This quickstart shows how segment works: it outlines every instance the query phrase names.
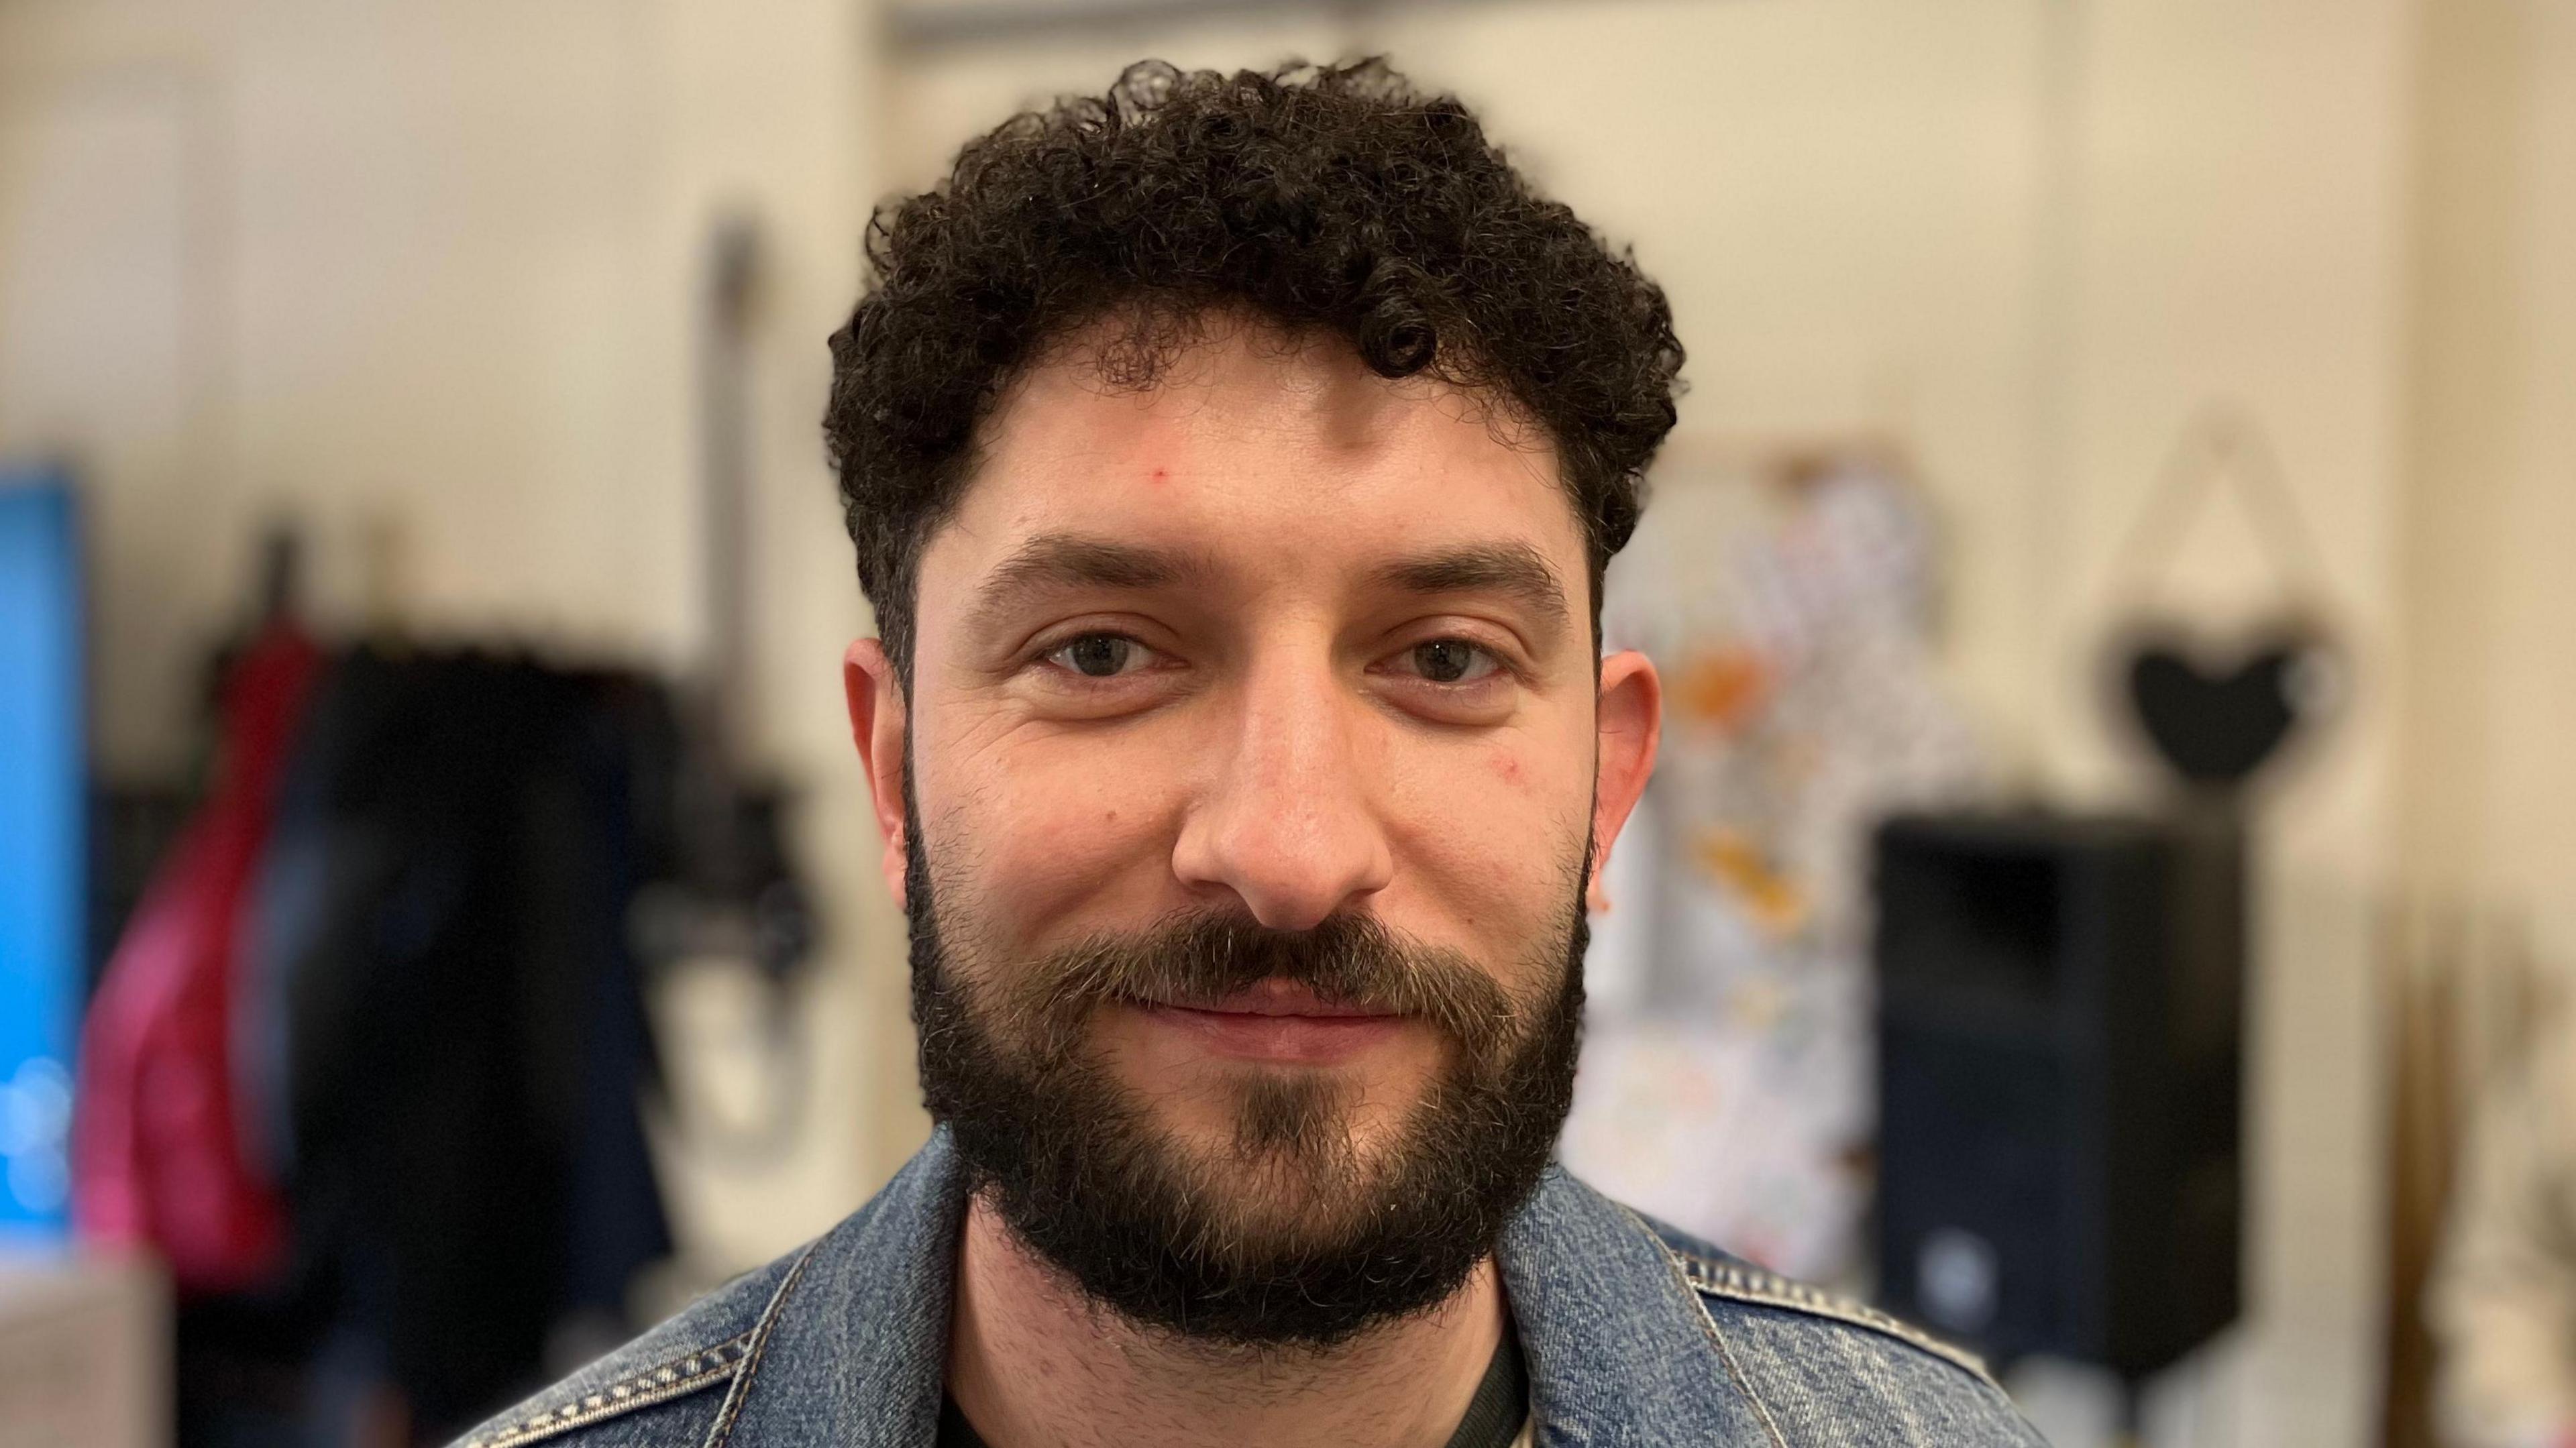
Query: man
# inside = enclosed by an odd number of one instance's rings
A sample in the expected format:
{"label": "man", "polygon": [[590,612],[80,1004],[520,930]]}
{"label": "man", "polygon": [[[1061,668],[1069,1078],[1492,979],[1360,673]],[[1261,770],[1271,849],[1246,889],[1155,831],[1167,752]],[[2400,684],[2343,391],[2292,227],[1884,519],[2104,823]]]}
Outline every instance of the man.
{"label": "man", "polygon": [[1137,66],[1105,97],[1017,118],[966,148],[943,187],[897,206],[871,230],[872,287],[835,343],[829,437],[880,638],[852,646],[844,676],[894,892],[908,914],[930,1144],[880,1196],[811,1247],[737,1283],[468,1440],[475,1445],[991,1445],[2026,1444],[2038,1441],[1972,1361],[1879,1316],[1775,1279],[1600,1198],[1547,1163],[1573,1080],[1588,895],[1655,758],[1659,684],[1643,656],[1598,651],[1602,570],[1636,523],[1640,475],[1671,424],[1680,351],[1659,289],[1510,168],[1465,109],[1373,65],[1228,77]]}

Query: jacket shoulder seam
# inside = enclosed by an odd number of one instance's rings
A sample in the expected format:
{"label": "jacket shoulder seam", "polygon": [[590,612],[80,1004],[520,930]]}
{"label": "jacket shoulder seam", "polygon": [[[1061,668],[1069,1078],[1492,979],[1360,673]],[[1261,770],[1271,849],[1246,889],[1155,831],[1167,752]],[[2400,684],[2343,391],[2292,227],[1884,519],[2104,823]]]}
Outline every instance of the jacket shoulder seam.
{"label": "jacket shoulder seam", "polygon": [[755,1325],[742,1340],[746,1345],[746,1360],[727,1392],[707,1441],[708,1448],[724,1448],[731,1440],[732,1433],[780,1318],[804,1271],[823,1243],[820,1238],[801,1253],[771,1297]]}
{"label": "jacket shoulder seam", "polygon": [[1821,1317],[1889,1337],[1954,1365],[1992,1388],[1996,1383],[1978,1356],[1878,1310],[1748,1264],[1712,1259],[1666,1243],[1665,1247],[1681,1265],[1685,1277],[1702,1295]]}
{"label": "jacket shoulder seam", "polygon": [[593,1423],[687,1395],[732,1378],[749,1352],[752,1333],[748,1331],[723,1342],[682,1354],[614,1380],[582,1396],[496,1426],[465,1441],[459,1448],[519,1448]]}
{"label": "jacket shoulder seam", "polygon": [[1774,1448],[1786,1448],[1786,1440],[1768,1408],[1743,1371],[1713,1316],[1696,1290],[1680,1255],[1674,1252],[1658,1233],[1632,1210],[1620,1207],[1664,1255],[1667,1267],[1697,1312],[1703,1332],[1734,1387],[1751,1405]]}

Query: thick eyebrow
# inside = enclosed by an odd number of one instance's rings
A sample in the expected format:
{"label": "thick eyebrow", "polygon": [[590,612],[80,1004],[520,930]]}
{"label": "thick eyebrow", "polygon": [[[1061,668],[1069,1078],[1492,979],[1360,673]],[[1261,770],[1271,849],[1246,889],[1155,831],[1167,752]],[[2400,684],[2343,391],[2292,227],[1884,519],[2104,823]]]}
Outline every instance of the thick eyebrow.
{"label": "thick eyebrow", "polygon": [[1416,594],[1492,593],[1511,598],[1538,616],[1551,632],[1562,632],[1571,617],[1566,592],[1556,573],[1537,549],[1524,543],[1496,543],[1445,549],[1390,562],[1376,571],[1380,585]]}
{"label": "thick eyebrow", "polygon": [[997,624],[1034,599],[1055,591],[1085,587],[1135,590],[1161,588],[1203,578],[1211,571],[1204,559],[1185,552],[1134,545],[1064,533],[1049,533],[1032,537],[990,571],[983,582],[972,619],[978,632]]}

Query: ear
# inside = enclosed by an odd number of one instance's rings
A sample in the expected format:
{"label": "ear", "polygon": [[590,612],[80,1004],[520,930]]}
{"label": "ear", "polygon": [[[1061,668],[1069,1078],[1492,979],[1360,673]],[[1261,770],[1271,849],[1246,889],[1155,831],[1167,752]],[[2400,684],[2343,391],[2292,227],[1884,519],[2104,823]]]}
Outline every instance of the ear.
{"label": "ear", "polygon": [[1587,909],[1599,913],[1611,907],[1602,883],[1615,841],[1641,795],[1654,766],[1660,739],[1660,680],[1652,663],[1641,652],[1623,651],[1603,659],[1596,707],[1597,735],[1597,768],[1592,831],[1592,872],[1586,888]]}
{"label": "ear", "polygon": [[863,638],[848,645],[843,662],[844,686],[853,739],[870,784],[875,818],[883,844],[880,869],[898,907],[908,910],[906,886],[909,847],[903,792],[908,723],[907,699],[892,663],[879,639]]}

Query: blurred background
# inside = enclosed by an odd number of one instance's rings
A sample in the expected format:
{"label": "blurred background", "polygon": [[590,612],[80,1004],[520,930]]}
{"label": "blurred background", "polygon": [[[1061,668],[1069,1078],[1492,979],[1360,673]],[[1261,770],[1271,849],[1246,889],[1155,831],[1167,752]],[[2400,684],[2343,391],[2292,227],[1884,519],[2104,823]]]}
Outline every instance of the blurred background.
{"label": "blurred background", "polygon": [[921,1141],[899,919],[880,887],[835,664],[866,622],[818,439],[830,333],[856,297],[864,220],[1005,114],[1153,56],[1213,68],[1377,53],[1473,104],[1522,165],[1666,285],[1692,382],[1641,539],[1612,571],[1607,630],[1657,655],[1672,694],[1666,758],[1613,882],[1568,1159],[1606,1188],[1768,1264],[1870,1297],[1985,1349],[2054,1442],[2218,1445],[2557,1442],[2576,1419],[2576,1229],[2553,1151],[2576,1160],[2576,1094],[2553,1093],[2559,975],[2576,955],[2576,569],[2576,3],[2561,0],[879,0],[0,0],[0,1429],[0,1444],[428,1443],[839,1218]]}

